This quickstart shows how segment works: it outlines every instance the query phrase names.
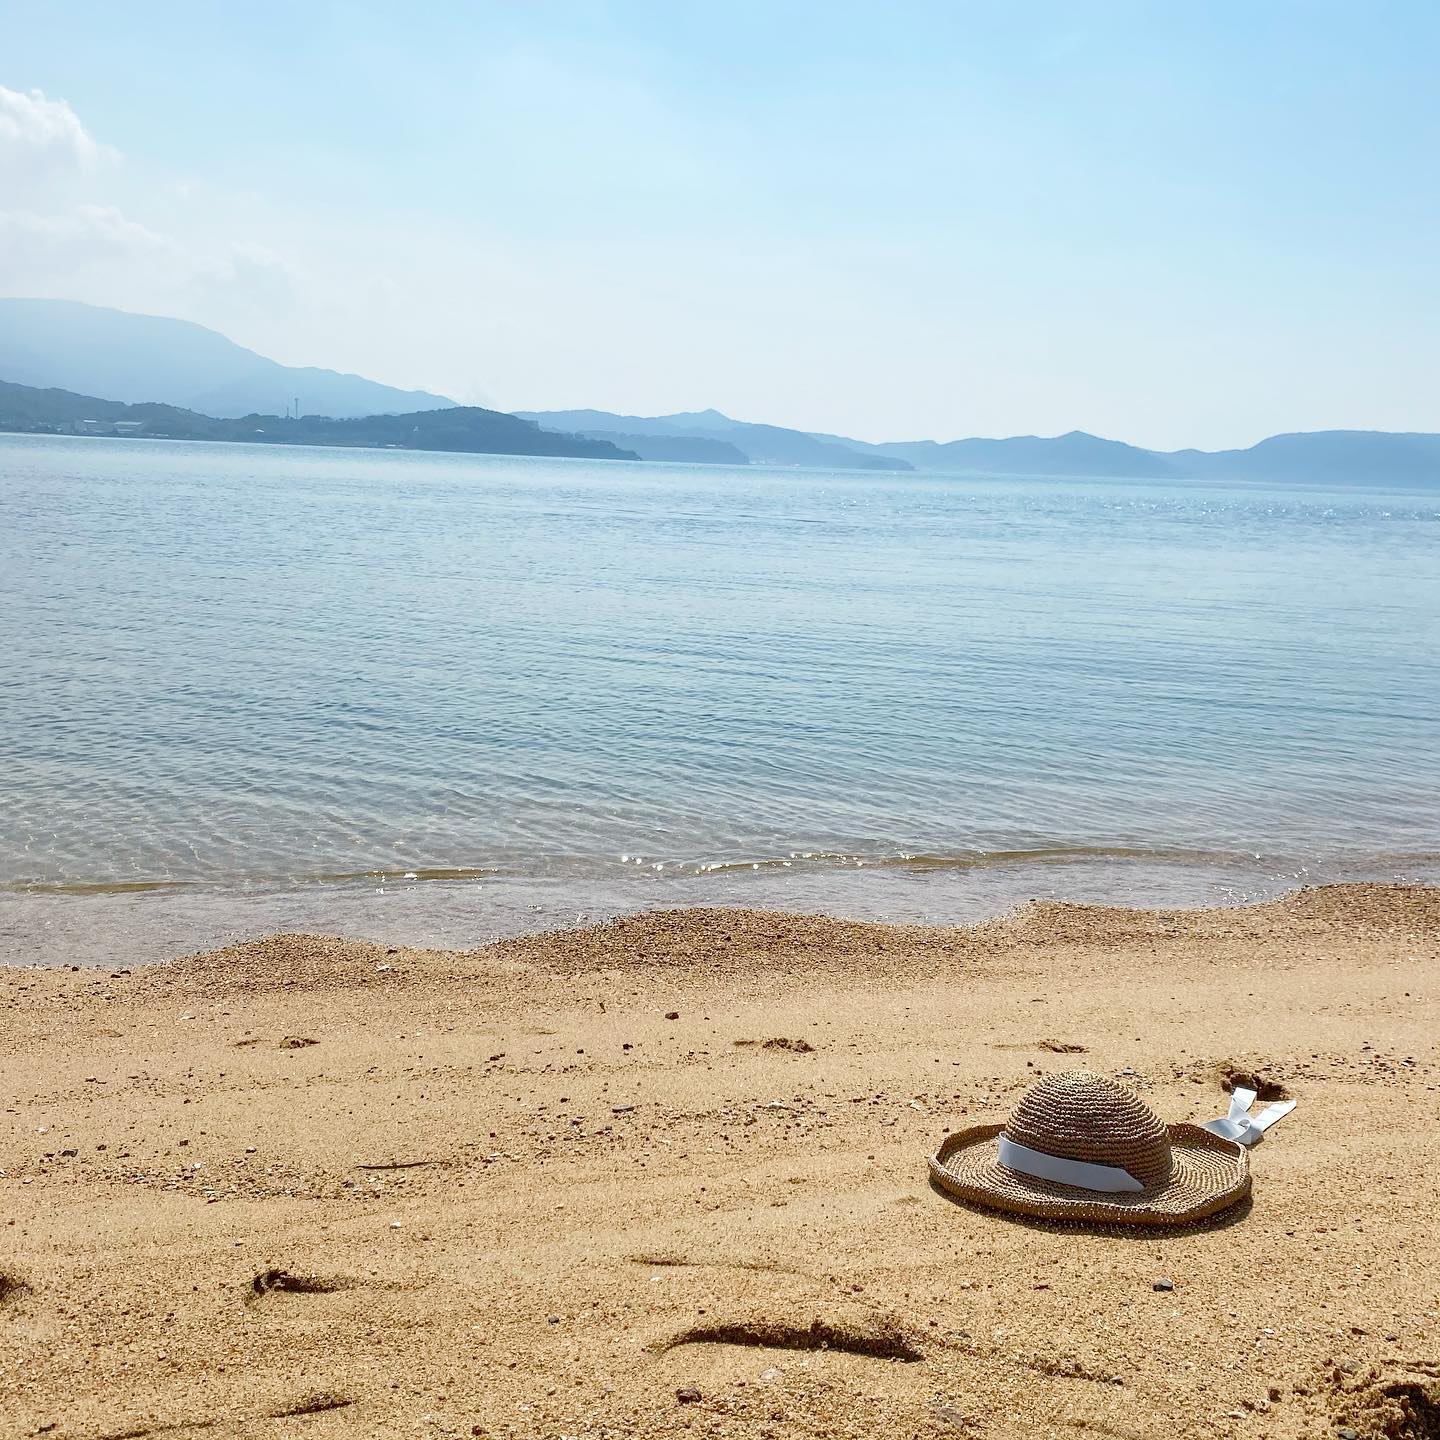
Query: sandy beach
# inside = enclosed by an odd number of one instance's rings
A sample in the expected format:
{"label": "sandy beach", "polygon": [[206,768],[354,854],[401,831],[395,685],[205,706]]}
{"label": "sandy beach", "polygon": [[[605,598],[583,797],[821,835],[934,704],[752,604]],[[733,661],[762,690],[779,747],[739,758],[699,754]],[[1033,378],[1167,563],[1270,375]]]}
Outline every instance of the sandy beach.
{"label": "sandy beach", "polygon": [[[1440,1433],[1440,889],[1359,885],[1312,889],[1251,909],[1161,913],[1042,903],[969,929],[896,927],[738,910],[669,911],[452,954],[289,935],[123,972],[63,967],[1,970],[0,1432],[7,1436],[867,1436],[1432,1436]],[[1204,1121],[1225,1111],[1227,1075],[1253,1073],[1299,1101],[1254,1153],[1252,1200],[1203,1229],[1111,1233],[1029,1224],[960,1206],[928,1185],[926,1159],[949,1130],[1003,1116],[1040,1072],[1080,1067],[1132,1084],[1166,1121]]]}

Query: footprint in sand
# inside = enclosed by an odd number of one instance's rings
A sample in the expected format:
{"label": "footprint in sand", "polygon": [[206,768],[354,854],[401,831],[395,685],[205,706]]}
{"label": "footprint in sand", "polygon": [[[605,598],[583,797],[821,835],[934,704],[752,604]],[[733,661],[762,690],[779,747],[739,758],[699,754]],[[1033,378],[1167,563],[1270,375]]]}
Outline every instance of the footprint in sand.
{"label": "footprint in sand", "polygon": [[1223,1091],[1232,1092],[1237,1088],[1254,1089],[1260,1102],[1267,1102],[1292,1098],[1286,1086],[1273,1074],[1273,1067],[1258,1067],[1251,1069],[1231,1061],[1221,1061],[1215,1069]]}
{"label": "footprint in sand", "polygon": [[1436,1440],[1440,1435],[1440,1381],[1427,1377],[1412,1376],[1405,1379],[1374,1386],[1346,1396],[1335,1412],[1336,1433],[1343,1434],[1347,1431],[1362,1437],[1383,1437],[1387,1440]]}
{"label": "footprint in sand", "polygon": [[329,1294],[353,1288],[358,1282],[348,1277],[340,1276],[323,1276],[315,1274],[297,1274],[285,1269],[274,1268],[259,1272],[252,1278],[249,1297],[252,1301],[273,1293],[306,1294]]}
{"label": "footprint in sand", "polygon": [[312,1393],[281,1408],[267,1412],[267,1418],[282,1419],[309,1415],[346,1408],[355,1403],[351,1398],[334,1392],[323,1391]]}
{"label": "footprint in sand", "polygon": [[801,1351],[829,1351],[912,1363],[922,1361],[925,1356],[913,1337],[893,1319],[872,1314],[840,1312],[813,1317],[806,1323],[760,1315],[688,1327],[658,1347],[664,1353],[689,1344],[730,1345]]}

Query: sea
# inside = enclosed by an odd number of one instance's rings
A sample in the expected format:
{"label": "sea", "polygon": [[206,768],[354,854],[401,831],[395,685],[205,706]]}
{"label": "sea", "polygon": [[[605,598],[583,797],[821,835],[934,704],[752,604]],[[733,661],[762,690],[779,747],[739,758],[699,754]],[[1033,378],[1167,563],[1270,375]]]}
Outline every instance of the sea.
{"label": "sea", "polygon": [[670,905],[744,905],[933,923],[969,922],[1039,898],[1162,906],[1237,904],[1332,880],[1440,880],[1440,488],[823,471],[0,435],[0,962],[131,965],[262,933],[300,929],[451,947]]}

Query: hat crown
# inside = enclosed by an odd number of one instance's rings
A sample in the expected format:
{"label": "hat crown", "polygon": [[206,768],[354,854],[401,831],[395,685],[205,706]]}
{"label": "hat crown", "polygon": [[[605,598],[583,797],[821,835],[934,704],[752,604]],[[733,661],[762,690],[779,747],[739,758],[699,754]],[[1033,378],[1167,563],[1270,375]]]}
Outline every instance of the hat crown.
{"label": "hat crown", "polygon": [[1105,1077],[1081,1070],[1046,1075],[1021,1098],[1005,1126],[1005,1135],[1015,1143],[1049,1155],[1124,1169],[1149,1188],[1166,1184],[1174,1169],[1169,1136],[1164,1124],[1135,1092]]}

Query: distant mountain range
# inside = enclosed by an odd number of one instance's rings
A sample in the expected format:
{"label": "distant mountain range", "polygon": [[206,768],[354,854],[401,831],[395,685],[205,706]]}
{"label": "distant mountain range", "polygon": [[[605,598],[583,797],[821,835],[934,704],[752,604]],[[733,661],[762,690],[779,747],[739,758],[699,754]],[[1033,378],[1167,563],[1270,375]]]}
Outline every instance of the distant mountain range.
{"label": "distant mountain range", "polygon": [[863,442],[849,442],[870,451],[904,459],[916,470],[1019,475],[1055,475],[1125,477],[1160,477],[1177,473],[1167,457],[1117,441],[1103,439],[1079,430],[1049,438],[1028,436],[999,439],[965,439],[942,443],[931,441],[893,442],[870,446]]}
{"label": "distant mountain range", "polygon": [[593,410],[516,412],[538,423],[625,445],[645,458],[681,458],[703,463],[706,454],[647,455],[647,447],[661,440],[668,445],[724,439],[754,463],[905,470],[959,474],[1109,478],[1299,480],[1344,483],[1403,483],[1440,481],[1440,434],[1357,431],[1324,431],[1272,436],[1247,449],[1207,452],[1191,449],[1170,452],[1154,451],[1076,431],[1059,436],[872,443],[839,436],[737,422],[713,410],[644,418]]}
{"label": "distant mountain range", "polygon": [[300,413],[344,418],[451,408],[456,402],[427,392],[398,390],[361,377],[323,369],[288,367],[263,357],[202,326],[175,319],[134,314],[62,300],[0,298],[0,379],[39,388],[55,388],[132,403],[162,402],[220,418],[282,413],[298,399]]}
{"label": "distant mountain range", "polygon": [[[700,463],[1077,478],[1236,479],[1380,484],[1440,482],[1440,434],[1332,431],[1273,436],[1245,450],[1157,452],[1077,431],[1058,436],[873,443],[842,436],[739,421],[712,409],[646,417],[590,409],[518,412],[514,417],[328,370],[282,366],[196,324],[55,300],[0,298],[0,381],[0,428],[351,445]],[[298,399],[301,420],[280,415]]]}
{"label": "distant mountain range", "polygon": [[52,388],[42,389],[0,381],[0,430],[138,438],[239,441],[252,443],[329,445],[496,454],[538,455],[621,460],[639,459],[634,453],[605,441],[551,432],[509,414],[473,407],[351,418],[304,416],[298,419],[259,414],[236,418],[207,416],[187,409],[155,403],[129,405]]}
{"label": "distant mountain range", "polygon": [[[770,465],[907,471],[914,468],[906,457],[882,453],[885,447],[871,447],[859,442],[778,427],[734,420],[713,409],[654,417],[614,415],[602,411],[582,410],[515,412],[544,426],[612,440],[621,433],[643,459],[683,459],[701,463],[752,463]],[[677,454],[677,442],[690,442],[689,453]],[[738,458],[720,458],[717,447]]]}
{"label": "distant mountain range", "polygon": [[1440,480],[1440,434],[1342,430],[1280,434],[1268,438],[1247,449],[1212,452],[1185,449],[1168,455],[1176,473],[1198,478],[1223,477],[1325,482],[1426,483]]}

